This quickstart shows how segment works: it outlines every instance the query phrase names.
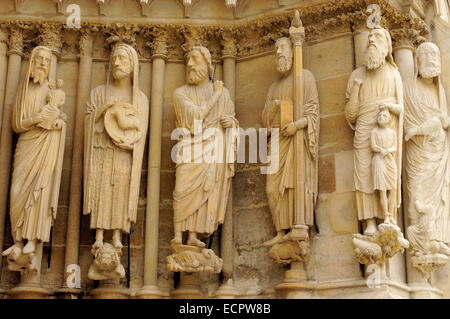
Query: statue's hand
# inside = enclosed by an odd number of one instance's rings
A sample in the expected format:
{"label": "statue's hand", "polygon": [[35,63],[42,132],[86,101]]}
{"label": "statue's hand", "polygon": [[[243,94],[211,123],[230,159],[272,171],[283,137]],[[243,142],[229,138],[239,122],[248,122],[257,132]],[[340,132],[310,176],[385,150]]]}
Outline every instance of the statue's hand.
{"label": "statue's hand", "polygon": [[447,115],[443,114],[442,113],[439,117],[439,118],[441,122],[442,127],[444,130],[448,129],[450,123],[449,122],[449,117]]}
{"label": "statue's hand", "polygon": [[222,115],[220,119],[220,122],[222,126],[226,129],[227,128],[231,128],[233,124],[233,120],[230,117]]}
{"label": "statue's hand", "polygon": [[286,137],[288,137],[294,135],[297,131],[298,129],[295,123],[296,122],[291,122],[285,125],[284,125],[281,131],[282,135]]}
{"label": "statue's hand", "polygon": [[64,124],[64,121],[61,119],[57,119],[53,125],[52,128],[55,130],[61,130]]}

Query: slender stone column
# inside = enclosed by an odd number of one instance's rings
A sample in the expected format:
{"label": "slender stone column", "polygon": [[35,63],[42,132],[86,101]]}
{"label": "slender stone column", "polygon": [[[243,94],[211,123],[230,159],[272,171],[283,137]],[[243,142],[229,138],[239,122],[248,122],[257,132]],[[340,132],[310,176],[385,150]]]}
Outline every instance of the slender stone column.
{"label": "slender stone column", "polygon": [[165,62],[167,58],[167,35],[165,31],[156,29],[155,32],[154,42],[150,45],[152,49],[152,58],[151,105],[149,147],[148,164],[147,193],[145,236],[144,282],[144,286],[136,293],[136,297],[141,298],[160,298],[164,295],[158,286],[158,243],[159,221],[160,185],[161,155],[162,133],[163,107],[163,101],[165,74]]}
{"label": "slender stone column", "polygon": [[[0,70],[4,70],[5,71],[0,74],[0,119],[2,118],[4,102],[5,94],[6,78],[7,74],[8,62],[7,51],[8,53],[8,34],[7,30],[3,29],[0,29]],[[1,121],[0,123],[0,132],[1,130]]]}
{"label": "slender stone column", "polygon": [[[220,246],[221,248],[221,257],[224,263],[222,268],[223,282],[215,294],[217,298],[233,298],[239,294],[233,286],[232,278],[233,274],[233,216],[232,193],[232,186],[229,194],[225,218],[222,227],[222,233]],[[231,31],[225,31],[220,34],[223,48],[222,52],[223,66],[223,78],[225,87],[229,90],[232,101],[235,102],[235,85],[236,81],[235,77],[236,73],[236,53],[237,55],[236,41]]]}
{"label": "slender stone column", "polygon": [[[23,35],[21,29],[13,27],[10,31],[8,58],[8,63],[6,81],[5,98],[3,108],[0,142],[0,189],[2,190],[0,193],[0,248],[3,252],[4,233],[5,221],[9,190],[12,154],[12,142],[13,134],[11,124],[12,110],[15,100],[20,78],[20,72],[23,53]],[[0,263],[0,275],[1,271],[2,262]]]}
{"label": "slender stone column", "polygon": [[81,275],[75,273],[79,268],[70,265],[78,265],[81,214],[82,208],[83,178],[83,156],[84,122],[84,106],[88,98],[91,86],[93,37],[88,30],[83,30],[80,40],[80,58],[78,76],[77,99],[75,118],[74,138],[72,152],[72,160],[70,186],[70,195],[65,248],[65,258],[64,279],[63,286],[60,292],[66,294],[66,298],[72,298],[81,293],[80,287],[75,287],[76,278],[67,278],[71,275],[76,276]]}

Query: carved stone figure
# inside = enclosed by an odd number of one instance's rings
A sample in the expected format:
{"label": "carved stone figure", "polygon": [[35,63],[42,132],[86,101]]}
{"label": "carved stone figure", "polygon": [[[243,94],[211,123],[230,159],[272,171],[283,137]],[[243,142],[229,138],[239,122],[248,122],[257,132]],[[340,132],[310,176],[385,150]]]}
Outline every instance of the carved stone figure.
{"label": "carved stone figure", "polygon": [[[310,71],[301,69],[301,59],[298,65],[294,65],[294,50],[290,38],[281,38],[276,41],[276,58],[277,70],[280,74],[280,79],[273,83],[269,90],[262,116],[264,127],[270,129],[280,129],[281,134],[270,138],[279,138],[279,171],[267,175],[266,192],[272,217],[277,233],[275,237],[262,245],[272,247],[270,254],[277,262],[300,260],[298,256],[305,257],[310,250],[300,245],[300,241],[308,238],[308,227],[314,224],[314,212],[318,191],[318,172],[317,167],[318,159],[319,121],[319,99],[314,76]],[[301,106],[302,114],[295,114],[294,94],[303,87]],[[295,68],[299,68],[303,74],[301,86],[294,83]],[[297,195],[298,188],[297,179],[301,179],[305,187],[301,191],[303,195],[303,200]],[[297,216],[296,202],[302,209],[301,216]],[[280,244],[286,242],[287,247],[281,247]],[[302,134],[298,136],[299,142],[295,139],[298,133]],[[295,258],[291,257],[297,253],[300,254]],[[303,162],[303,167],[300,166],[299,160]],[[268,153],[271,153],[270,142]],[[277,154],[271,154],[272,159]],[[294,248],[290,246],[299,246]]]}
{"label": "carved stone figure", "polygon": [[[9,270],[36,269],[33,259],[37,243],[49,242],[50,230],[53,222],[56,217],[63,158],[66,128],[65,116],[59,108],[65,103],[65,93],[59,89],[63,84],[59,81],[58,88],[49,78],[51,68],[52,52],[48,47],[38,46],[32,50],[25,78],[18,89],[12,117],[12,130],[19,135],[15,151],[10,196],[10,213],[12,234],[14,241],[14,245],[3,252],[3,256],[8,256]],[[28,241],[24,247],[24,240]]]}
{"label": "carved stone figure", "polygon": [[[194,46],[187,54],[187,84],[175,90],[173,97],[174,108],[177,119],[177,127],[184,132],[178,145],[175,189],[173,194],[174,200],[174,223],[175,237],[171,240],[172,250],[177,254],[182,252],[179,246],[184,246],[187,250],[191,250],[188,246],[203,248],[206,244],[198,239],[198,235],[207,236],[213,233],[223,222],[234,169],[234,161],[237,144],[236,129],[239,123],[235,118],[234,104],[227,89],[223,87],[221,80],[211,83],[208,77],[213,71],[210,52],[204,46]],[[183,245],[182,236],[184,232],[188,232],[187,246]],[[172,259],[168,258],[169,265]],[[195,150],[200,148],[200,153]],[[199,260],[204,259],[199,255]]]}
{"label": "carved stone figure", "polygon": [[[90,214],[90,229],[96,229],[96,240],[91,251],[95,257],[99,256],[98,250],[103,247],[103,236],[105,230],[113,230],[112,244],[120,258],[122,245],[121,240],[122,232],[129,233],[131,224],[136,221],[140,179],[145,139],[147,130],[149,106],[148,99],[139,87],[139,64],[137,52],[130,46],[125,44],[117,44],[113,49],[110,60],[106,84],[97,87],[91,91],[90,97],[86,104],[85,137],[85,161],[84,214]],[[116,274],[112,271],[111,278],[116,278]],[[95,267],[95,263],[90,267]]]}
{"label": "carved stone figure", "polygon": [[[369,32],[364,64],[365,65],[353,71],[348,82],[346,96],[345,116],[351,128],[355,130],[354,143],[354,186],[356,193],[356,205],[359,219],[365,223],[364,235],[355,234],[353,242],[355,248],[355,252],[362,264],[376,256],[380,257],[375,263],[383,264],[387,259],[408,246],[408,242],[404,239],[400,229],[396,224],[396,213],[401,201],[401,189],[400,185],[403,123],[403,89],[400,74],[392,56],[392,44],[389,32],[381,27],[376,27]],[[381,253],[373,244],[373,242],[381,247]],[[377,226],[377,219],[384,222]],[[360,253],[368,255],[363,257]]]}
{"label": "carved stone figure", "polygon": [[450,178],[449,137],[448,133],[449,121],[445,92],[440,79],[441,68],[439,48],[435,44],[427,42],[420,45],[416,52],[416,77],[405,81],[404,89],[405,97],[405,124],[407,189],[409,197],[408,213],[411,223],[407,230],[408,238],[412,246],[412,261],[428,278],[431,271],[446,263],[450,254],[449,244],[450,240],[450,197],[449,190]]}
{"label": "carved stone figure", "polygon": [[390,119],[390,114],[386,107],[381,107],[377,119],[378,126],[371,131],[371,148],[373,153],[372,164],[372,170],[374,191],[379,191],[380,203],[386,219],[391,219],[391,223],[396,223],[392,218],[392,214],[393,208],[388,206],[395,202],[392,197],[396,188],[397,176],[398,171],[395,159],[395,154],[397,150],[397,136],[395,131],[387,127]]}

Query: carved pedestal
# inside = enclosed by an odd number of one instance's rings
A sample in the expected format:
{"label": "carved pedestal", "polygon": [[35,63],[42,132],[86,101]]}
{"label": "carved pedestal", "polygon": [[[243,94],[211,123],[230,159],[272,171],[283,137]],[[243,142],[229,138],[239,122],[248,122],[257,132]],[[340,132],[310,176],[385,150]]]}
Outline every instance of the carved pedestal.
{"label": "carved pedestal", "polygon": [[143,286],[140,290],[136,292],[135,297],[138,299],[160,299],[164,297],[165,297],[165,295],[163,291],[157,286],[153,286],[147,285],[148,286]]}
{"label": "carved pedestal", "polygon": [[233,286],[233,282],[232,279],[229,279],[220,286],[214,294],[213,298],[224,299],[232,299],[236,298],[239,294],[238,290]]}
{"label": "carved pedestal", "polygon": [[53,295],[51,291],[42,287],[40,282],[42,253],[43,245],[42,243],[38,243],[35,248],[35,252],[28,254],[23,254],[21,248],[14,247],[11,252],[7,255],[8,267],[9,271],[20,271],[21,275],[21,281],[19,285],[7,291],[8,298],[17,299],[46,299],[49,295]]}
{"label": "carved pedestal", "polygon": [[102,281],[98,288],[96,288],[90,291],[91,297],[95,299],[128,299],[130,295],[129,290],[121,286],[119,279],[112,280]]}
{"label": "carved pedestal", "polygon": [[289,233],[285,235],[281,242],[274,245],[270,249],[269,254],[277,263],[286,264],[290,264],[290,270],[286,271],[283,282],[275,287],[275,290],[279,293],[282,298],[293,299],[297,299],[310,298],[312,293],[313,283],[307,281],[307,275],[305,269],[305,262],[309,255],[309,243],[308,226],[300,225],[296,225]]}
{"label": "carved pedestal", "polygon": [[215,255],[214,250],[187,245],[171,244],[171,249],[174,253],[167,257],[167,267],[170,271],[177,272],[207,272],[220,273],[223,265],[223,260]]}
{"label": "carved pedestal", "polygon": [[171,292],[171,297],[175,299],[200,299],[204,298],[200,291],[200,287],[199,282],[198,273],[180,273],[180,282],[178,288],[177,288]]}

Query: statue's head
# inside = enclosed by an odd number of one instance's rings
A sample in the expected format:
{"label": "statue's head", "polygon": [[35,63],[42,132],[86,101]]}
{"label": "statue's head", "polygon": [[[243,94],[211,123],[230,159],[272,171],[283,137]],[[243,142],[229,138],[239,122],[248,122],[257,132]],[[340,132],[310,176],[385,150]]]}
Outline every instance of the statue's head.
{"label": "statue's head", "polygon": [[52,56],[51,50],[45,47],[36,47],[31,63],[30,77],[32,78],[34,83],[38,83],[42,84],[46,78],[47,79],[49,74]]}
{"label": "statue's head", "polygon": [[368,36],[368,40],[366,49],[365,54],[365,60],[364,65],[370,70],[376,69],[383,65],[386,61],[386,58],[391,54],[392,50],[392,41],[389,33],[386,29],[382,28],[375,28],[370,31]]}
{"label": "statue's head", "polygon": [[277,71],[284,75],[290,72],[293,62],[293,50],[292,45],[290,39],[286,38],[287,37],[282,37],[276,41],[275,45],[276,49],[276,59]]}
{"label": "statue's head", "polygon": [[420,45],[417,49],[416,54],[418,71],[421,77],[426,78],[432,78],[436,77],[440,75],[441,71],[440,51],[438,47],[434,43],[430,42],[425,42]]}
{"label": "statue's head", "polygon": [[96,264],[97,268],[104,271],[108,271],[113,270],[120,264],[120,260],[118,254],[116,250],[111,244],[107,243],[105,243],[102,247],[98,249],[95,255],[95,258],[94,263]]}
{"label": "statue's head", "polygon": [[131,76],[133,68],[133,60],[131,55],[129,51],[123,46],[118,45],[113,51],[111,57],[112,76],[116,80],[120,80],[127,77]]}
{"label": "statue's head", "polygon": [[390,115],[389,110],[385,107],[384,107],[380,109],[380,110],[377,117],[377,122],[379,126],[384,127],[389,123],[390,119]]}
{"label": "statue's head", "polygon": [[207,76],[211,75],[213,71],[211,55],[208,49],[202,46],[194,46],[187,55],[187,68],[186,72],[187,82],[190,84],[197,84],[204,80]]}

